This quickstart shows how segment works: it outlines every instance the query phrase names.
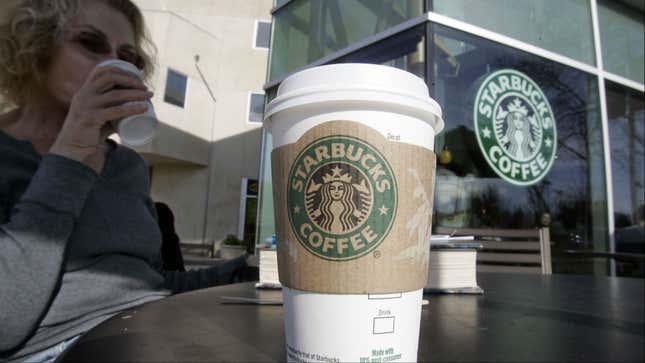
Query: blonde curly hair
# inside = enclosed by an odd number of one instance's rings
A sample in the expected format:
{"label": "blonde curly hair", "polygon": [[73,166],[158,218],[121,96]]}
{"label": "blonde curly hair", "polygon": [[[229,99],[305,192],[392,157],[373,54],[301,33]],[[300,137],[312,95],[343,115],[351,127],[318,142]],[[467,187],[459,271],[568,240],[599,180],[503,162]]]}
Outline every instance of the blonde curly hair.
{"label": "blonde curly hair", "polygon": [[[23,105],[31,90],[42,81],[53,50],[62,39],[69,21],[79,12],[81,0],[0,0],[0,94],[15,105]],[[130,0],[99,0],[125,15],[134,28],[135,46],[139,59],[136,65],[143,70],[146,79],[151,75],[154,69],[153,59],[156,49],[147,32],[141,10]]]}

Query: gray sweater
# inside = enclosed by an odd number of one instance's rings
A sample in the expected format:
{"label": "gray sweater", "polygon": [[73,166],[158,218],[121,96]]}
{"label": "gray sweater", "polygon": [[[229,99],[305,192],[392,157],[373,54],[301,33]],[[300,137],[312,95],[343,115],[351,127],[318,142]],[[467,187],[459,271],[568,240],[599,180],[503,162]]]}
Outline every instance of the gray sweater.
{"label": "gray sweater", "polygon": [[147,165],[136,152],[113,143],[102,172],[98,175],[84,164],[53,154],[39,155],[29,142],[18,140],[0,131],[0,360],[7,358],[15,359],[46,348],[88,330],[120,311],[179,292],[226,283],[236,269],[246,265],[243,257],[207,269],[184,272],[161,272],[161,236],[156,220],[155,208],[150,198]]}

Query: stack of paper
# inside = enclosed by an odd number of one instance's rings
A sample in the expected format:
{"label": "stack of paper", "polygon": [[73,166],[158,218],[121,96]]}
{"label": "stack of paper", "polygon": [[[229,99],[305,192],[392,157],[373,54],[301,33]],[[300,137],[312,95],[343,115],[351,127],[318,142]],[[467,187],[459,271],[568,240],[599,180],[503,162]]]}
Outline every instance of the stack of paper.
{"label": "stack of paper", "polygon": [[428,278],[428,282],[425,288],[425,292],[477,294],[483,293],[483,290],[477,285],[476,270],[476,258],[477,250],[482,248],[482,244],[474,241],[474,236],[467,236],[453,237],[441,235],[433,235],[431,238],[431,247]]}
{"label": "stack of paper", "polygon": [[275,249],[271,248],[259,248],[259,281],[256,285],[256,287],[263,288],[281,288],[278,272],[277,253]]}

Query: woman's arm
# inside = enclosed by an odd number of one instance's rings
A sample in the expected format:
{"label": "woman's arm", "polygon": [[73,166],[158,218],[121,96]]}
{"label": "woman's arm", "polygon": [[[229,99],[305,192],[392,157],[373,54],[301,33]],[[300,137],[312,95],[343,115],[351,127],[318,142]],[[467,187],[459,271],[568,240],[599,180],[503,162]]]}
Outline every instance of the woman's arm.
{"label": "woman's arm", "polygon": [[165,283],[165,287],[175,293],[187,292],[192,290],[216,286],[231,283],[236,273],[239,273],[243,268],[247,267],[246,256],[242,256],[231,260],[222,262],[210,267],[196,270],[192,270],[184,272],[172,271],[164,271]]}
{"label": "woman's arm", "polygon": [[[78,162],[56,155],[49,154],[44,156],[26,191],[14,206],[0,205],[0,356],[8,355],[28,339],[36,330],[47,312],[61,280],[67,243],[82,210],[86,199],[97,178],[97,174],[88,167]],[[6,189],[0,193],[10,193]]]}

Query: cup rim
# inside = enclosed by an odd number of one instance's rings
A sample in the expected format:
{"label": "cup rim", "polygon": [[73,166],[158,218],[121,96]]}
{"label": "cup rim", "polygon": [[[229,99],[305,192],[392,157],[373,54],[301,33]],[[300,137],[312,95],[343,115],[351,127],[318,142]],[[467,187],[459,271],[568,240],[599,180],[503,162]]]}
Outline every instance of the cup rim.
{"label": "cup rim", "polygon": [[116,65],[118,68],[134,74],[139,78],[142,79],[144,73],[135,65],[129,62],[119,59],[109,59],[101,62],[95,67],[103,67],[112,65]]}
{"label": "cup rim", "polygon": [[294,80],[302,81],[303,75],[320,70],[329,72],[335,68],[355,69],[358,71],[365,70],[364,76],[384,71],[397,75],[427,91],[427,86],[423,80],[412,73],[393,67],[373,64],[353,63],[345,63],[320,66],[309,68],[294,74],[286,78],[279,87],[277,96],[268,104],[264,117],[264,124],[268,127],[272,122],[272,117],[277,114],[288,109],[296,109],[304,106],[339,101],[376,102],[393,108],[393,112],[397,112],[396,108],[412,109],[428,116],[422,120],[432,126],[437,135],[444,127],[441,106],[427,93],[410,92],[402,88],[387,88],[383,85],[370,84],[362,85],[347,80],[335,82],[327,82],[322,85],[302,86],[291,89],[287,86]]}

